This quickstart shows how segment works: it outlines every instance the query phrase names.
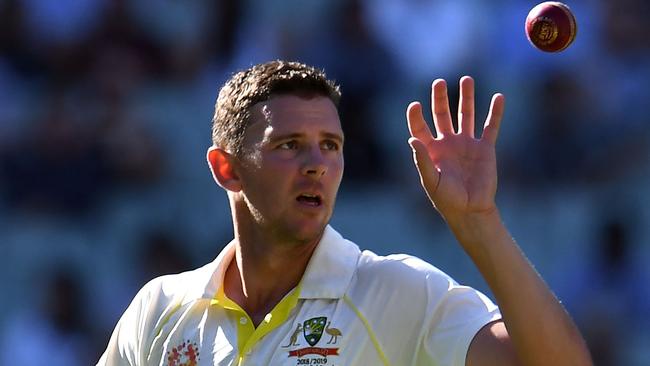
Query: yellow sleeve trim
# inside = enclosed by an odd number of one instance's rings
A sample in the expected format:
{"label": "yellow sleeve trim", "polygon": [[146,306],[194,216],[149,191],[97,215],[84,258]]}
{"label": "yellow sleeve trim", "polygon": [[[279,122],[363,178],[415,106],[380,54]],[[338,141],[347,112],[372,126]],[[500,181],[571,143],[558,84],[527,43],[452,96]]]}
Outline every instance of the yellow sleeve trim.
{"label": "yellow sleeve trim", "polygon": [[376,336],[369,323],[365,317],[360,311],[352,302],[350,298],[346,295],[344,295],[343,299],[346,304],[354,311],[365,327],[369,336],[370,336],[372,342],[378,353],[380,359],[385,366],[389,366],[391,365],[384,353],[378,340]]}

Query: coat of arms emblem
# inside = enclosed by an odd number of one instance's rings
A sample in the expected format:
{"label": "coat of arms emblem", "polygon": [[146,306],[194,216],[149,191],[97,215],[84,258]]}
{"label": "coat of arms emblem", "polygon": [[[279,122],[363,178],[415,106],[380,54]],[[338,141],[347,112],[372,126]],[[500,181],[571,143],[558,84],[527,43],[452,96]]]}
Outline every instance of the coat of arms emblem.
{"label": "coat of arms emblem", "polygon": [[327,317],[316,317],[304,321],[303,326],[303,332],[305,339],[311,346],[315,346],[318,342],[323,334],[327,319]]}

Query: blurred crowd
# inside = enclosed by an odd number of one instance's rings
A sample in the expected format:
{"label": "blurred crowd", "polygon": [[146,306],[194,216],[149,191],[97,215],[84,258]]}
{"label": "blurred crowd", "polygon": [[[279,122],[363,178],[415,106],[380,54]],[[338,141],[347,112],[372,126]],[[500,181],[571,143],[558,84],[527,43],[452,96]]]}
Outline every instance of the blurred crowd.
{"label": "blurred crowd", "polygon": [[504,92],[507,106],[498,147],[500,185],[498,199],[508,227],[586,335],[597,365],[649,365],[650,313],[650,225],[650,122],[647,111],[650,95],[650,3],[642,0],[567,2],[579,19],[576,43],[560,54],[545,54],[529,45],[523,32],[525,16],[535,2],[516,0],[279,0],[195,0],[191,1],[155,0],[0,0],[0,249],[4,262],[0,269],[0,365],[91,365],[98,359],[119,316],[140,287],[155,276],[187,270],[212,260],[233,235],[225,194],[212,181],[204,156],[210,142],[210,123],[218,89],[232,73],[256,63],[278,58],[302,61],[325,69],[342,87],[341,117],[346,138],[346,170],[333,225],[362,246],[382,253],[405,252],[419,255],[461,280],[490,293],[466,257],[458,249],[420,189],[408,146],[403,110],[412,99],[428,103],[429,83],[440,76],[449,80],[452,112],[456,110],[457,78],[470,74],[477,82],[477,118],[486,114],[491,93]]}

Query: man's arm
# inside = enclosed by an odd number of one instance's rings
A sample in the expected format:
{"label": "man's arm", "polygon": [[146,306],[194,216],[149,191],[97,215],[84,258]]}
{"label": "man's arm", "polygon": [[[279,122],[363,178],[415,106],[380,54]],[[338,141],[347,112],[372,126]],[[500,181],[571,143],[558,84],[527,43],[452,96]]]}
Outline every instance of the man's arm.
{"label": "man's arm", "polygon": [[475,336],[468,350],[465,362],[466,365],[520,365],[510,337],[503,321],[499,320],[485,325]]}
{"label": "man's arm", "polygon": [[444,218],[460,244],[476,265],[494,294],[503,316],[503,321],[490,324],[477,333],[468,350],[466,365],[472,365],[592,365],[590,355],[580,333],[564,309],[525,257],[502,223],[495,201],[497,183],[495,146],[505,102],[502,95],[496,94],[493,98],[481,138],[474,138],[474,81],[467,76],[460,80],[460,90],[458,122],[459,130],[454,132],[448,102],[446,83],[442,80],[435,80],[432,86],[432,107],[436,136],[433,136],[423,117],[420,103],[412,103],[407,110],[408,127],[412,136],[409,140],[423,188],[434,206]]}
{"label": "man's arm", "polygon": [[500,329],[496,325],[488,331],[484,329],[478,333],[469,350],[466,365],[505,365],[518,363],[498,363],[490,362],[491,358],[511,357],[503,354],[515,350],[521,365],[591,365],[590,357],[581,335],[569,316],[538,274],[530,264],[500,221],[497,213],[460,223],[456,222],[450,224],[454,233],[482,274],[494,294],[504,319],[505,327]]}

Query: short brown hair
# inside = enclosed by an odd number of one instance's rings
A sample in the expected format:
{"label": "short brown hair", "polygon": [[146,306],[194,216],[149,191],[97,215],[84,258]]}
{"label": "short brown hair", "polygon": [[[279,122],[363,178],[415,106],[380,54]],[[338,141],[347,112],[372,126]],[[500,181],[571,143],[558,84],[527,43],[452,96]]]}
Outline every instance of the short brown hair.
{"label": "short brown hair", "polygon": [[257,65],[233,75],[220,90],[215,106],[215,111],[212,123],[212,139],[214,146],[226,149],[238,156],[241,152],[243,137],[251,116],[251,107],[257,103],[268,100],[273,95],[289,94],[307,97],[318,96],[328,97],[337,107],[341,96],[340,87],[333,81],[328,79],[323,71],[301,63],[277,60]]}

